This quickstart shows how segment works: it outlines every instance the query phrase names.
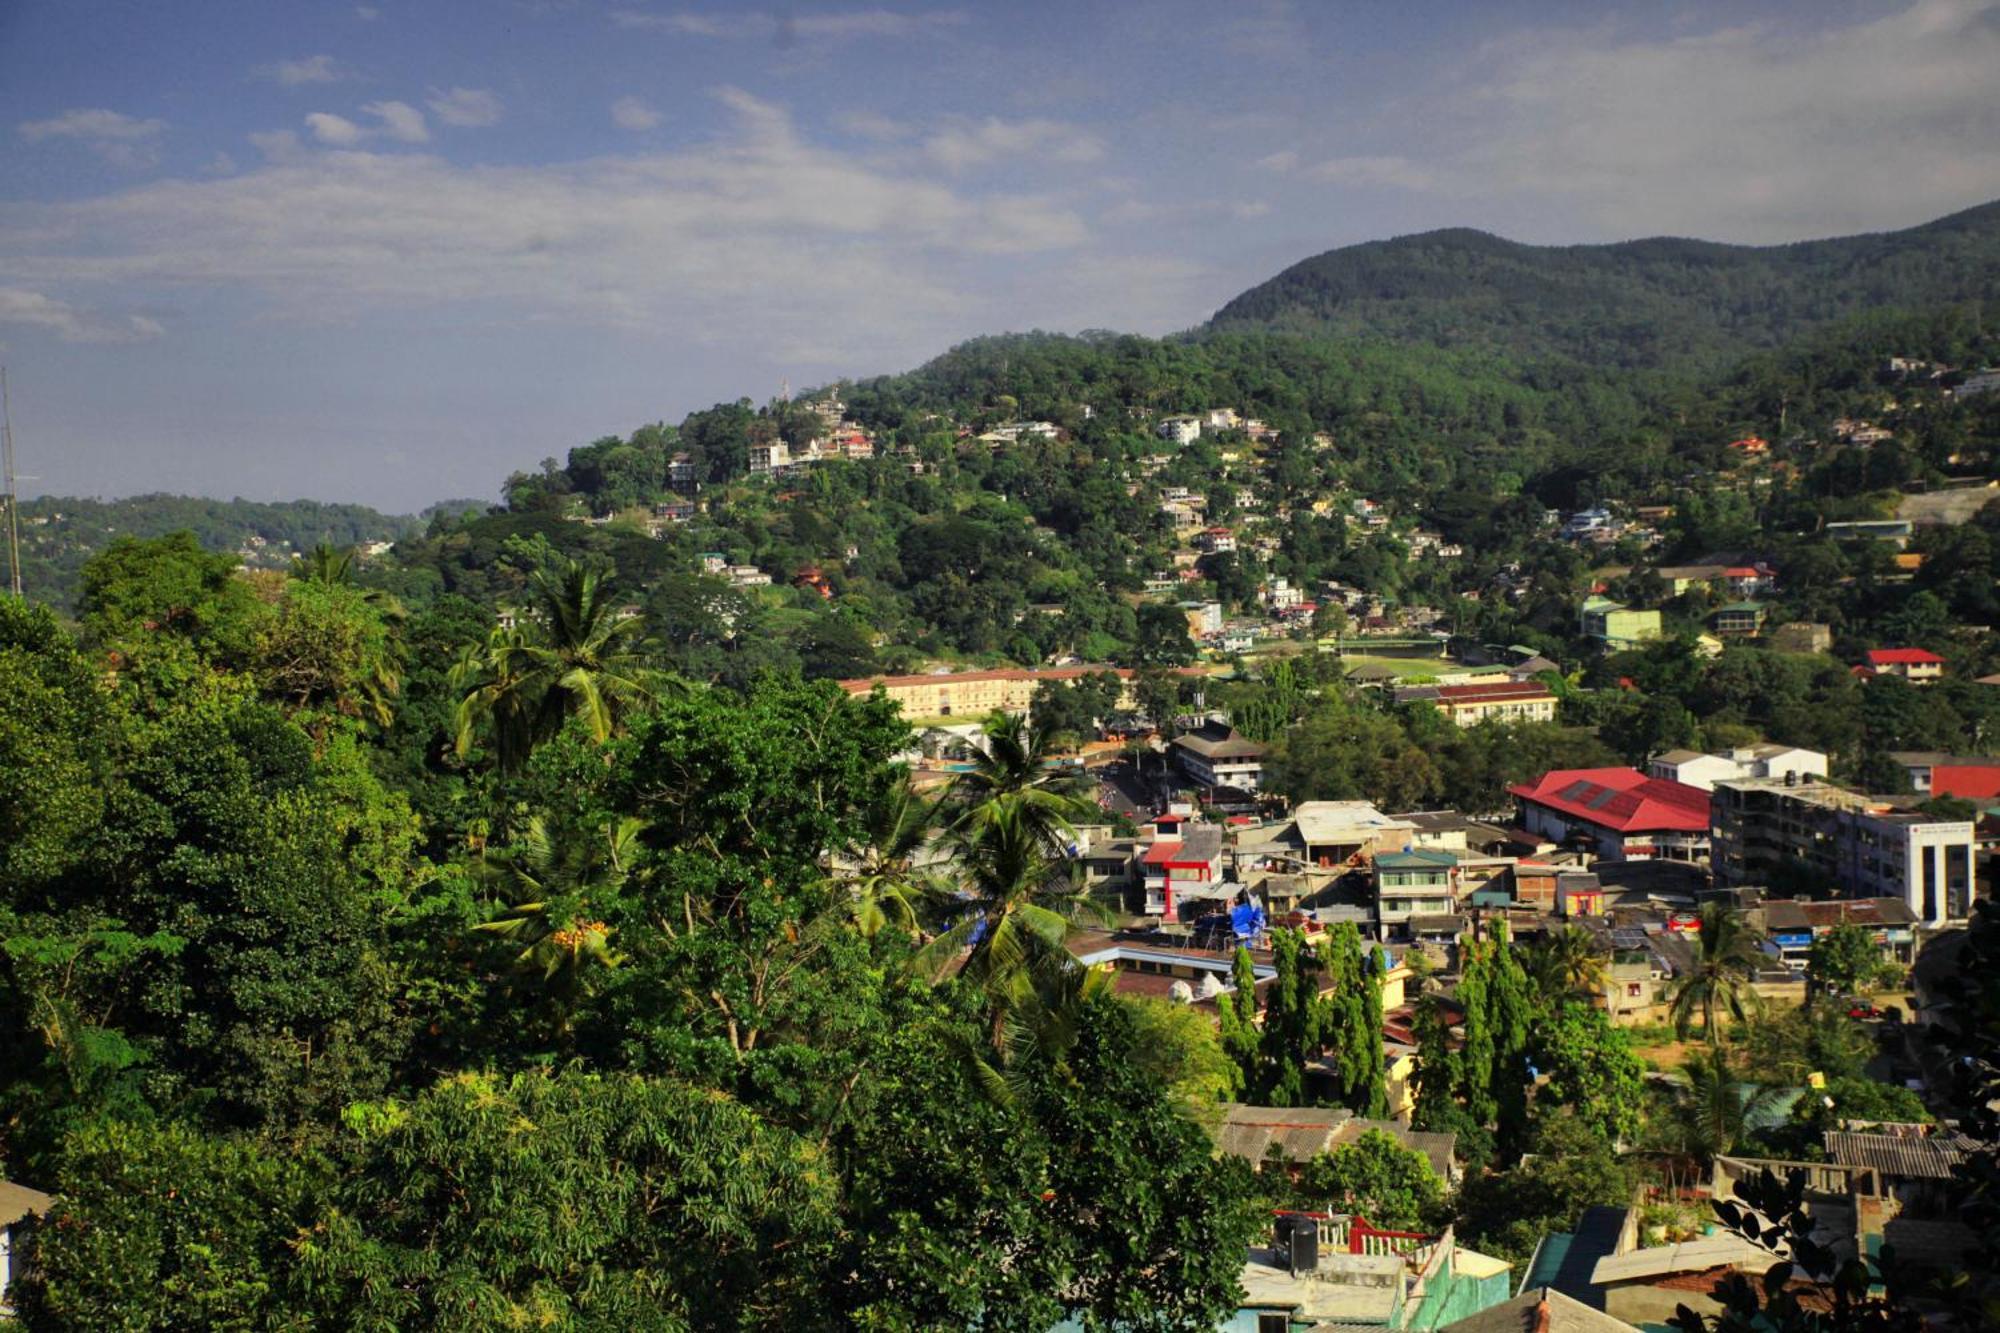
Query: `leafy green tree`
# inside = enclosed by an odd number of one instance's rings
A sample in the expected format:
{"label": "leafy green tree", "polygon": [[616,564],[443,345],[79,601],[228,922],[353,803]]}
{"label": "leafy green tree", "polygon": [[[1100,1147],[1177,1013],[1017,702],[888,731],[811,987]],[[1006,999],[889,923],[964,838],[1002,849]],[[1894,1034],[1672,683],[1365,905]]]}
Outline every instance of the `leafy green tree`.
{"label": "leafy green tree", "polygon": [[661,1079],[561,1073],[516,1076],[458,1075],[412,1098],[358,1105],[346,1113],[353,1153],[328,1212],[300,1247],[297,1279],[312,1292],[312,1308],[345,1324],[384,1327],[493,1327],[524,1322],[659,1329],[792,1322],[818,1306],[819,1271],[833,1239],[838,1196],[826,1147],[762,1122],[755,1113],[726,1097]]}
{"label": "leafy green tree", "polygon": [[1500,1111],[1495,1086],[1499,1047],[1494,1025],[1486,956],[1491,945],[1467,938],[1461,941],[1461,978],[1456,996],[1464,1014],[1464,1042],[1458,1066],[1462,1077],[1461,1098],[1474,1123],[1492,1124]]}
{"label": "leafy green tree", "polygon": [[296,579],[289,583],[273,617],[256,633],[251,668],[268,694],[297,710],[318,710],[387,727],[393,720],[393,701],[400,689],[400,650],[378,605],[365,593],[342,580]]}
{"label": "leafy green tree", "polygon": [[1371,1128],[1354,1141],[1305,1162],[1294,1187],[1297,1197],[1310,1207],[1357,1214],[1376,1227],[1398,1230],[1425,1229],[1438,1223],[1444,1200],[1444,1186],[1425,1154],[1403,1146],[1394,1136]]}
{"label": "leafy green tree", "polygon": [[1195,662],[1197,655],[1189,630],[1185,614],[1176,607],[1162,603],[1148,602],[1139,607],[1137,613],[1138,638],[1133,650],[1132,661],[1135,666],[1181,666]]}
{"label": "leafy green tree", "polygon": [[1331,1022],[1330,1005],[1321,995],[1326,965],[1317,952],[1307,946],[1301,932],[1279,928],[1270,934],[1275,976],[1267,991],[1256,1079],[1249,1080],[1251,1095],[1258,1104],[1283,1107],[1309,1104],[1304,1084],[1307,1065],[1317,1059],[1326,1043]]}
{"label": "leafy green tree", "polygon": [[185,1327],[243,1330],[304,1325],[327,1311],[292,1279],[295,1245],[311,1246],[332,1168],[317,1154],[273,1150],[258,1142],[209,1136],[186,1124],[141,1124],[114,1121],[76,1132],[59,1156],[57,1173],[45,1181],[58,1200],[33,1231],[31,1263],[12,1292],[23,1327],[33,1330],[96,1329],[133,1331]]}
{"label": "leafy green tree", "polygon": [[1344,921],[1328,932],[1317,948],[1326,970],[1325,1041],[1332,1054],[1342,1102],[1361,1116],[1379,1117],[1387,1113],[1386,1074],[1383,1046],[1380,976],[1385,967],[1381,951],[1371,944],[1364,947],[1354,923]]}
{"label": "leafy green tree", "polygon": [[1758,1120],[1768,1116],[1779,1095],[1778,1089],[1756,1085],[1741,1078],[1724,1052],[1714,1049],[1694,1055],[1682,1066],[1680,1081],[1670,1093],[1664,1113],[1653,1125],[1661,1148],[1706,1170],[1716,1157],[1731,1152],[1751,1134]]}
{"label": "leafy green tree", "polygon": [[1607,1140],[1571,1116],[1560,1114],[1541,1118],[1534,1127],[1525,1154],[1503,1169],[1468,1178],[1458,1199],[1459,1234],[1464,1242],[1484,1252],[1524,1264],[1545,1233],[1571,1228],[1584,1208],[1596,1205],[1629,1206],[1636,1183],[1634,1166],[1619,1157]]}
{"label": "leafy green tree", "polygon": [[1578,1122],[1613,1144],[1633,1139],[1639,1130],[1645,1101],[1645,1065],[1632,1051],[1628,1036],[1612,1025],[1602,1009],[1573,1000],[1565,1000],[1537,1017],[1530,1044],[1531,1060],[1546,1079],[1534,1095],[1538,1113],[1550,1103],[1567,1107]]}
{"label": "leafy green tree", "polygon": [[1433,1131],[1445,1129],[1456,1117],[1459,1107],[1457,1098],[1465,1080],[1458,1053],[1453,1044],[1449,1025],[1440,997],[1428,993],[1418,1000],[1415,1019],[1415,1033],[1418,1044],[1415,1103],[1412,1113],[1412,1125],[1419,1130]]}
{"label": "leafy green tree", "polygon": [[205,552],[191,532],[182,531],[150,540],[121,538],[95,557],[83,571],[78,613],[86,636],[93,645],[127,653],[149,651],[159,643],[180,642],[205,659],[236,665],[247,655],[255,629],[267,613],[248,583],[239,577],[236,557]]}
{"label": "leafy green tree", "polygon": [[1809,958],[1808,976],[1815,985],[1826,993],[1836,996],[1852,995],[1870,986],[1883,971],[1883,956],[1871,931],[1857,924],[1843,921],[1813,942]]}

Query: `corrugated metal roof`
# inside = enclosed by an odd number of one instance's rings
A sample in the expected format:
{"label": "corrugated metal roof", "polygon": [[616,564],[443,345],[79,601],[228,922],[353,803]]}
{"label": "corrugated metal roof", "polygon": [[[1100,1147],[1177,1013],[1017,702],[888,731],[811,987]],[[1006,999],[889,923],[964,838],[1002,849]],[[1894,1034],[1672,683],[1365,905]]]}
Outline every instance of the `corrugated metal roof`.
{"label": "corrugated metal roof", "polygon": [[1977,1141],[1955,1132],[1923,1137],[1850,1131],[1828,1130],[1824,1136],[1826,1150],[1832,1160],[1846,1166],[1874,1168],[1883,1178],[1924,1179],[1948,1179],[1969,1153],[1977,1149]]}

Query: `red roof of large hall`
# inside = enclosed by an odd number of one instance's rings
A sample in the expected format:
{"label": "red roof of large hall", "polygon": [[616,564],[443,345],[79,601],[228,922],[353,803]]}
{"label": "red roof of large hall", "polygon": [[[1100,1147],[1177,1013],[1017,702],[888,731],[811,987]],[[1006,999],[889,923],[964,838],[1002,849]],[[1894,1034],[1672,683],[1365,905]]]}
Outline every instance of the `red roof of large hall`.
{"label": "red roof of large hall", "polygon": [[1941,656],[1920,648],[1891,648],[1870,650],[1866,654],[1869,663],[1876,666],[1891,665],[1942,665],[1944,660]]}
{"label": "red roof of large hall", "polygon": [[1709,826],[1709,794],[1699,788],[1665,779],[1651,778],[1630,767],[1550,771],[1533,783],[1515,785],[1508,790],[1515,795],[1577,819],[1621,832],[1666,831],[1705,831]]}

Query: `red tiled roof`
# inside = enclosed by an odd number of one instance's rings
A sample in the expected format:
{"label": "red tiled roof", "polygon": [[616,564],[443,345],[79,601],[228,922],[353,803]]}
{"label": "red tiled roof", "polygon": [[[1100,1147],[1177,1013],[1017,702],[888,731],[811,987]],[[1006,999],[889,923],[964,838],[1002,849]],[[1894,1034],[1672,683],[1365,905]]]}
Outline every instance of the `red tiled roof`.
{"label": "red tiled roof", "polygon": [[1752,578],[1759,577],[1758,571],[1751,567],[1732,567],[1725,570],[1725,578]]}
{"label": "red tiled roof", "polygon": [[1869,663],[1877,667],[1888,665],[1942,665],[1944,659],[1938,655],[1919,648],[1870,649],[1866,655]]}
{"label": "red tiled roof", "polygon": [[1482,683],[1436,687],[1440,700],[1448,702],[1476,702],[1490,700],[1519,699],[1554,697],[1547,686],[1539,682],[1506,682],[1502,683]]}
{"label": "red tiled roof", "polygon": [[1591,824],[1623,833],[1654,831],[1705,832],[1709,826],[1709,795],[1701,789],[1669,780],[1651,778],[1629,767],[1579,770],[1557,770],[1546,773],[1536,783],[1515,785],[1509,789],[1515,796]]}
{"label": "red tiled roof", "polygon": [[1161,840],[1154,843],[1148,850],[1143,859],[1143,864],[1164,866],[1173,864],[1176,857],[1180,852],[1184,844],[1180,841]]}
{"label": "red tiled roof", "polygon": [[[1033,669],[1000,669],[964,672],[882,676],[848,679],[838,682],[843,691],[853,694],[868,693],[877,683],[887,687],[909,686],[927,683],[948,684],[974,683],[1004,680],[1071,680],[1110,671],[1123,681],[1133,676],[1132,670],[1105,666],[1077,666]],[[1174,668],[1176,675],[1202,675],[1198,667]]]}
{"label": "red tiled roof", "polygon": [[2000,798],[2000,761],[1990,764],[1936,766],[1931,771],[1931,792],[1933,796],[1947,796],[1973,800]]}

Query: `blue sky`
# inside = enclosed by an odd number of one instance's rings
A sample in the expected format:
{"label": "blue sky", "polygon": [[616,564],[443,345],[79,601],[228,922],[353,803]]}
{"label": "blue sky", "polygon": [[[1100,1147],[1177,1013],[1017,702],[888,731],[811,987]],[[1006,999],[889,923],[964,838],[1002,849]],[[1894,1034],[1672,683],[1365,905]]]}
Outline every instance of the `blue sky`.
{"label": "blue sky", "polygon": [[2000,196],[2000,0],[1689,4],[1283,2],[678,4],[676,0],[384,0],[332,3],[3,0],[0,15],[0,351],[14,378],[16,429],[29,493],[314,496],[408,510],[442,497],[492,496],[505,473],[590,439],[740,396],[910,367],[965,336],[1016,329],[1182,329],[1285,264],[1339,244],[1464,224],[1539,243],[1669,234],[1759,243],[1908,225]]}

